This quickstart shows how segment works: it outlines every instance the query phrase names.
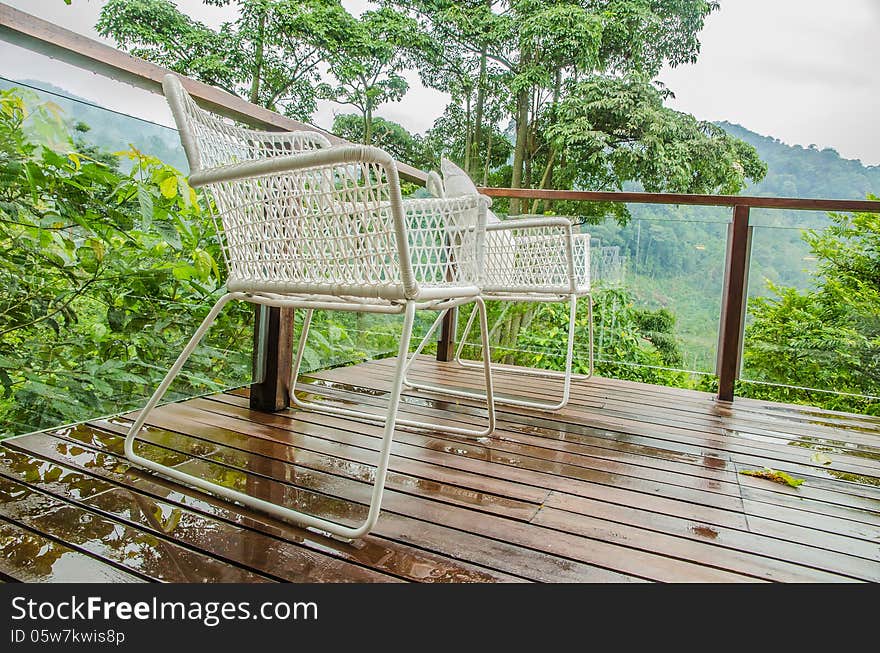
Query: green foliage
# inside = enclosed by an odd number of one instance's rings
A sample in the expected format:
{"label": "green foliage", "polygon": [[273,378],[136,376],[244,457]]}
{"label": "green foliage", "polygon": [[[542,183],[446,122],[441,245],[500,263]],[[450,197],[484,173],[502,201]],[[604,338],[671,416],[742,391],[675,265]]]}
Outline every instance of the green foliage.
{"label": "green foliage", "polygon": [[408,89],[408,84],[400,73],[410,60],[408,53],[411,49],[418,49],[424,40],[412,19],[388,7],[377,10],[364,12],[359,19],[349,22],[347,40],[334,50],[326,50],[324,54],[331,71],[336,80],[335,84],[322,83],[318,88],[318,92],[322,97],[355,107],[360,111],[363,122],[363,143],[372,144],[373,113],[378,106],[387,102],[400,100]]}
{"label": "green foliage", "polygon": [[[53,132],[64,125],[45,103],[30,110],[24,99],[11,90],[0,93],[0,282],[6,290],[0,301],[0,420],[12,432],[22,423],[34,428],[116,411],[157,380],[157,372],[169,363],[169,352],[191,331],[219,288],[218,241],[200,211],[196,195],[179,172],[134,149],[120,154],[134,163],[131,173],[123,176],[101,156],[93,156],[55,138]],[[233,313],[215,332],[214,345],[199,353],[184,381],[190,393],[220,388],[229,369],[240,361],[221,350],[234,347],[243,332]],[[50,145],[38,144],[38,134],[51,135]]]}
{"label": "green foliage", "polygon": [[565,164],[557,167],[553,179],[564,188],[621,189],[626,182],[637,181],[648,192],[674,192],[735,194],[744,187],[746,178],[760,180],[767,170],[751,146],[730,136],[721,128],[663,106],[661,93],[649,80],[597,75],[570,85],[556,111],[556,120],[546,129],[546,136],[554,150],[565,151]]}
{"label": "green foliage", "polygon": [[[0,437],[140,408],[223,290],[224,274],[219,240],[203,203],[179,171],[134,148],[113,155],[91,146],[81,150],[67,131],[68,121],[53,103],[39,102],[36,95],[15,89],[0,91],[0,282],[5,290],[0,302]],[[231,303],[222,313],[165,398],[176,399],[242,385],[249,379],[253,313],[247,304]],[[396,351],[400,321],[374,316],[320,312],[315,317],[303,365],[307,370],[360,361]],[[123,174],[112,163],[120,158],[131,163],[131,171]],[[88,124],[75,125],[76,138],[88,132]],[[428,328],[421,315],[417,329]]]}
{"label": "green foliage", "polygon": [[[378,117],[372,118],[371,138],[372,144],[386,151],[396,159],[420,168],[428,168],[432,166],[435,158],[428,148],[425,139],[417,134],[411,134],[398,123]],[[362,117],[355,114],[340,114],[334,120],[332,132],[352,142],[365,142],[365,136],[364,125]]]}
{"label": "green foliage", "polygon": [[[771,296],[753,299],[749,307],[754,319],[746,332],[745,369],[752,380],[876,396],[880,394],[880,238],[880,213],[857,213],[853,214],[830,214],[832,224],[823,231],[808,230],[803,237],[818,260],[814,288],[802,291],[770,284]],[[863,407],[865,401],[841,396],[833,402],[838,406]],[[876,413],[879,407],[874,402],[869,411]],[[773,388],[762,391],[772,394]]]}
{"label": "green foliage", "polygon": [[[668,368],[675,362],[678,343],[671,331],[674,321],[667,311],[651,312],[637,309],[630,293],[623,289],[605,289],[594,293],[593,322],[597,336],[595,370],[598,375],[664,385],[690,386],[689,375]],[[493,326],[490,335],[493,351],[493,359],[499,362],[543,369],[562,370],[564,365],[569,308],[565,303],[516,304],[503,302],[489,302],[489,321]],[[574,373],[587,373],[589,369],[589,352],[585,345],[589,338],[589,308],[585,300],[579,302],[575,325],[575,350],[573,365]],[[481,354],[475,342],[464,353],[475,358]],[[462,330],[469,313],[469,308],[460,317]],[[610,336],[603,343],[598,336],[604,332]],[[469,344],[477,336],[469,333]]]}
{"label": "green foliage", "polygon": [[[109,0],[102,8],[97,28],[100,34],[113,38],[119,47],[133,54],[295,118],[307,120],[316,108],[316,84],[319,78],[318,66],[326,52],[339,50],[341,40],[347,40],[353,20],[337,0],[235,0],[239,13],[237,20],[215,30],[183,14],[171,0]],[[233,0],[204,0],[205,4],[229,5]]]}

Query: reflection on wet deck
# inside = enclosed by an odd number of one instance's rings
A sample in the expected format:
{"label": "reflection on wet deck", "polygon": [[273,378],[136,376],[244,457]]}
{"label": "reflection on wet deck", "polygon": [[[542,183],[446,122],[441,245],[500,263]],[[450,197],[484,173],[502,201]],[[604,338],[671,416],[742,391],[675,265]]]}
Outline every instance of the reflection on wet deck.
{"label": "reflection on wet deck", "polygon": [[[880,581],[880,422],[872,418],[748,400],[722,407],[706,394],[596,378],[576,386],[570,406],[553,414],[503,407],[496,436],[475,441],[439,433],[400,431],[396,435],[382,517],[372,535],[349,544],[306,531],[128,466],[122,454],[122,439],[130,420],[125,416],[7,440],[0,447],[0,580],[132,582],[400,582],[864,581]],[[364,422],[297,411],[269,414],[251,412],[243,390],[164,406],[153,414],[140,446],[140,453],[254,495],[352,524],[363,518],[382,430]],[[389,360],[321,372],[303,380],[305,389],[335,401],[380,411],[392,374]],[[483,419],[479,404],[413,392],[406,395],[400,413],[423,420],[475,425]],[[420,360],[413,375],[463,387],[479,387],[479,374],[426,358]],[[553,381],[497,376],[500,393],[551,399]],[[738,472],[767,466],[806,480],[797,490]]]}

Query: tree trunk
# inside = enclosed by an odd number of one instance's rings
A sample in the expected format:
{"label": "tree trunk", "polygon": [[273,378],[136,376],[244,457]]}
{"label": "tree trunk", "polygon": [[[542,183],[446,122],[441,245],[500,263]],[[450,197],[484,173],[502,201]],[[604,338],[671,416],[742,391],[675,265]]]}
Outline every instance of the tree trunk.
{"label": "tree trunk", "polygon": [[485,45],[481,53],[474,123],[474,134],[471,147],[471,169],[469,169],[472,178],[476,178],[479,173],[481,167],[479,153],[482,143],[482,128],[485,98],[486,68],[487,59]]}
{"label": "tree trunk", "polygon": [[488,134],[487,143],[487,148],[483,170],[483,175],[482,184],[485,188],[488,184],[489,169],[492,151],[494,131],[490,129]]}
{"label": "tree trunk", "polygon": [[[556,151],[554,147],[551,151],[541,179],[538,188],[542,189],[547,188],[549,182],[552,177],[552,171],[556,156]],[[530,213],[537,213],[540,200],[537,199],[533,201]]]}
{"label": "tree trunk", "polygon": [[264,57],[264,39],[266,16],[266,10],[263,10],[260,16],[257,33],[257,38],[255,44],[253,76],[249,98],[250,102],[254,104],[259,104],[261,76]]}
{"label": "tree trunk", "polygon": [[364,145],[372,145],[372,107],[368,102],[364,115]]}
{"label": "tree trunk", "polygon": [[[522,188],[523,166],[525,157],[529,124],[528,126],[529,103],[528,91],[524,89],[517,94],[516,109],[516,135],[511,184],[511,188]],[[510,204],[510,214],[515,215],[520,213],[520,199],[511,197]]]}
{"label": "tree trunk", "polygon": [[470,168],[472,141],[471,99],[470,92],[468,90],[465,106],[465,141],[463,169],[469,173]]}

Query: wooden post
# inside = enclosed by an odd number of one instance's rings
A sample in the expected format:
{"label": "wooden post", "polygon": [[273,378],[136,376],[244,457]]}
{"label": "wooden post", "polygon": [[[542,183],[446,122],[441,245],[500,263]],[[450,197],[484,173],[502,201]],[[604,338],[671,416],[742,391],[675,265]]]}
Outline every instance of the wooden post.
{"label": "wooden post", "polygon": [[294,309],[254,305],[255,313],[253,359],[253,382],[250,389],[250,405],[252,409],[268,412],[273,412],[286,409],[289,404],[289,393],[292,386],[291,382],[294,328]]}
{"label": "wooden post", "polygon": [[717,369],[719,383],[717,399],[723,401],[734,401],[734,384],[739,372],[741,356],[741,343],[744,325],[749,246],[749,206],[738,205],[734,207],[733,218],[728,240],[719,337],[719,347]]}
{"label": "wooden post", "polygon": [[437,360],[443,362],[448,362],[453,360],[455,349],[455,336],[458,308],[456,307],[449,310],[442,320],[440,337],[437,347]]}

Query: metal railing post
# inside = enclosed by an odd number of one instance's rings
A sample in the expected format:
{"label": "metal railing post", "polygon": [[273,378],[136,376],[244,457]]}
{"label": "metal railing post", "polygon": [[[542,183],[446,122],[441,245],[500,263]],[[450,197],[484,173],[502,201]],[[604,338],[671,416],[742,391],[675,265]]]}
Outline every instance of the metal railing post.
{"label": "metal railing post", "polygon": [[733,221],[730,227],[727,248],[722,306],[720,322],[717,370],[719,381],[717,399],[721,401],[734,401],[734,385],[739,373],[742,349],[741,344],[744,326],[749,250],[749,206],[735,205],[733,213]]}

